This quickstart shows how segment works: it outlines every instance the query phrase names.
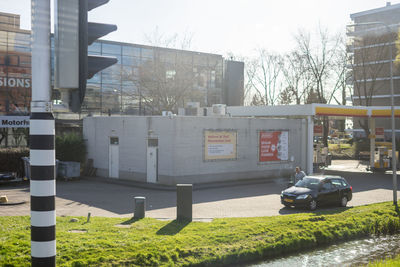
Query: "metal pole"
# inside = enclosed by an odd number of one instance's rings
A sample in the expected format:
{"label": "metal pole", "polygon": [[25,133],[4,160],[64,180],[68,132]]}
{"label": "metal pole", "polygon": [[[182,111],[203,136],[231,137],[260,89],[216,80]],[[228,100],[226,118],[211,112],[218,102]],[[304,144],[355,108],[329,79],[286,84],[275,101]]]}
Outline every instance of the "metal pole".
{"label": "metal pole", "polygon": [[375,133],[376,135],[375,129],[376,127],[375,118],[371,116],[370,118],[369,116],[369,121],[370,135],[372,135],[368,138],[370,138],[370,170],[373,171],[375,167],[374,165],[375,159],[375,144],[376,138]]}
{"label": "metal pole", "polygon": [[306,168],[308,176],[313,174],[313,156],[314,150],[313,141],[314,129],[314,125],[313,116],[307,116],[307,168]]}
{"label": "metal pole", "polygon": [[[390,78],[391,100],[391,115],[392,147],[392,157],[393,187],[393,204],[397,206],[397,173],[396,146],[395,124],[394,107],[394,96],[393,75],[393,60],[392,49],[392,45],[389,41],[389,45],[390,67]],[[391,33],[390,29],[388,25],[385,25],[389,33],[390,35]]]}
{"label": "metal pole", "polygon": [[54,141],[55,129],[54,118],[52,112],[50,79],[51,75],[50,70],[50,0],[32,0],[32,61],[32,95],[30,125],[30,155],[31,177],[30,185],[31,203],[31,260],[32,266],[56,266],[56,240],[55,233],[56,223],[55,200],[55,150]]}

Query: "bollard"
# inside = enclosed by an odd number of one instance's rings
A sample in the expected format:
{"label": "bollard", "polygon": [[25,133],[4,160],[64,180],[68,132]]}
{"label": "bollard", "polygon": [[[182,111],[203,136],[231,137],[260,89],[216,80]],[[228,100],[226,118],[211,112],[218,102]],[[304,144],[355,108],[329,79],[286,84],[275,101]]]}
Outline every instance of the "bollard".
{"label": "bollard", "polygon": [[192,184],[177,184],[177,221],[192,221]]}
{"label": "bollard", "polygon": [[2,195],[1,197],[0,195],[0,203],[8,203],[8,199],[6,195]]}
{"label": "bollard", "polygon": [[145,202],[146,198],[145,197],[137,196],[138,197],[134,197],[135,203],[134,218],[137,219],[141,219],[145,217]]}

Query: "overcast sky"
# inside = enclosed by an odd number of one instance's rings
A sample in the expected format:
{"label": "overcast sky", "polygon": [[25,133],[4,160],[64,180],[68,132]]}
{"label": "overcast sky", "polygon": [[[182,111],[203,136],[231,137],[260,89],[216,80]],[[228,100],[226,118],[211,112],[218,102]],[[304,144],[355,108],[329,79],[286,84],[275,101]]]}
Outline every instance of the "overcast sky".
{"label": "overcast sky", "polygon": [[[193,33],[191,50],[220,54],[224,55],[228,52],[244,56],[249,55],[257,48],[265,48],[271,51],[282,52],[289,51],[293,45],[293,36],[299,29],[312,30],[316,29],[318,24],[328,27],[331,32],[345,31],[345,25],[350,23],[350,14],[385,6],[387,1],[377,0],[301,0],[273,1],[265,0],[140,0],[110,0],[109,3],[90,12],[89,19],[94,22],[114,23],[118,26],[118,31],[110,34],[104,39],[131,43],[146,44],[145,34],[151,34],[158,26],[158,30],[168,36],[176,33],[182,36],[186,33]],[[30,0],[0,0],[0,12],[21,14],[21,28],[30,29]],[[392,1],[392,5],[400,2],[400,1]]]}

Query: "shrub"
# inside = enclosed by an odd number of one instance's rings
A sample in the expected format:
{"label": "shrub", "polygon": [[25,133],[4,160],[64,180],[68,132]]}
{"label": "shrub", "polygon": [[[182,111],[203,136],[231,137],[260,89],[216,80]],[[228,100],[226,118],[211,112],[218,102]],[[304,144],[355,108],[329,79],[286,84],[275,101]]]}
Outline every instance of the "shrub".
{"label": "shrub", "polygon": [[24,172],[23,160],[20,158],[25,157],[29,157],[29,149],[24,147],[25,148],[4,148],[0,149],[0,172],[4,172],[8,171],[17,172],[18,176],[22,176]]}
{"label": "shrub", "polygon": [[69,133],[61,136],[56,136],[56,159],[63,161],[77,161],[83,163],[85,159],[86,153],[86,147],[83,139],[80,135],[73,133]]}

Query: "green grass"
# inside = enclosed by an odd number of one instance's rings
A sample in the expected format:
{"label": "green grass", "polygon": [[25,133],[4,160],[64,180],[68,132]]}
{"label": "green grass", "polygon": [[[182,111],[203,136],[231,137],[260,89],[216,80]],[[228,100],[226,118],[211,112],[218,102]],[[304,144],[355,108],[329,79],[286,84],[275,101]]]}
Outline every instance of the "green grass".
{"label": "green grass", "polygon": [[392,259],[389,259],[377,261],[369,264],[368,266],[371,267],[396,267],[400,266],[400,255],[398,255],[398,256]]}
{"label": "green grass", "polygon": [[[391,203],[380,203],[361,207],[331,209],[326,211],[269,217],[216,219],[211,222],[201,222],[179,223],[175,221],[163,221],[147,218],[138,221],[116,218],[92,217],[90,223],[84,223],[86,218],[78,217],[79,222],[69,222],[72,217],[57,217],[57,266],[152,266],[225,265],[262,259],[338,241],[351,239],[372,234],[392,234],[400,231],[400,219],[399,214]],[[30,223],[28,215],[16,217],[0,217],[0,266],[26,266],[30,264]],[[72,233],[71,230],[84,230],[88,232]],[[130,228],[115,227],[118,223]]]}

